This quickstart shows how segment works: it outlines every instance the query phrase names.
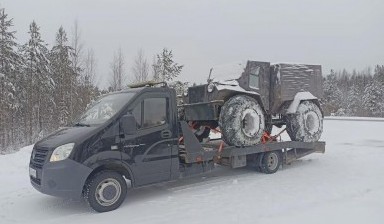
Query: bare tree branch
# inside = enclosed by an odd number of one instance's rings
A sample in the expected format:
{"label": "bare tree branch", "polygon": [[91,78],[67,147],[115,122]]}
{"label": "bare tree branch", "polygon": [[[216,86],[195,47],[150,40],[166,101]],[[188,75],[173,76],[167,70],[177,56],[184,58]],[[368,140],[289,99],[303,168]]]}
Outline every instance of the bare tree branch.
{"label": "bare tree branch", "polygon": [[121,48],[121,46],[115,54],[112,62],[110,66],[110,67],[112,71],[112,76],[110,82],[110,87],[112,90],[113,91],[121,90],[123,86],[124,80],[125,82],[124,69],[124,56]]}
{"label": "bare tree branch", "polygon": [[140,49],[135,59],[134,64],[132,68],[132,72],[134,76],[134,82],[143,82],[148,80],[149,69],[149,65],[144,55],[144,51],[141,49]]}

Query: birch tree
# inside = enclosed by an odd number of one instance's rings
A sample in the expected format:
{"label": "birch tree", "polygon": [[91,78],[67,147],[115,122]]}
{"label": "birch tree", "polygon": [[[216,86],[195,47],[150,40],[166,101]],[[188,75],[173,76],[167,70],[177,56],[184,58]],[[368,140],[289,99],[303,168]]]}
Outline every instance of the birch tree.
{"label": "birch tree", "polygon": [[146,58],[145,59],[144,51],[141,49],[140,49],[137,54],[136,58],[135,58],[133,67],[132,68],[132,72],[134,76],[134,82],[138,83],[139,82],[143,82],[148,80],[149,70],[149,65]]}
{"label": "birch tree", "polygon": [[120,47],[114,55],[113,60],[110,65],[112,75],[110,79],[110,89],[113,91],[117,91],[122,89],[124,81],[125,81],[125,76],[124,71],[125,73],[124,64],[124,56]]}

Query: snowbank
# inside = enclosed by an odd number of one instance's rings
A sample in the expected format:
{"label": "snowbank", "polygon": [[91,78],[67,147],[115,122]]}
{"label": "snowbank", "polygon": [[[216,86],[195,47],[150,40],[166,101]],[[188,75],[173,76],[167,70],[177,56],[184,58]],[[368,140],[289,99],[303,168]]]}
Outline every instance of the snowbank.
{"label": "snowbank", "polygon": [[[29,184],[28,168],[31,146],[23,148],[17,153],[0,156],[0,224],[12,223],[49,224],[72,222],[87,224],[121,223],[125,222],[134,223],[242,223],[279,223],[345,223],[352,224],[357,223],[382,224],[384,219],[384,169],[384,138],[380,134],[384,127],[384,122],[366,122],[368,121],[346,122],[335,120],[325,120],[322,139],[327,141],[325,154],[312,155],[286,166],[274,175],[259,174],[247,169],[237,169],[219,168],[208,174],[188,179],[128,191],[126,200],[119,209],[108,213],[99,214],[91,213],[83,203],[65,199],[56,198],[39,193]],[[285,133],[282,138],[289,138]]]}
{"label": "snowbank", "polygon": [[326,120],[337,120],[354,121],[371,121],[380,122],[384,122],[384,118],[374,117],[346,117],[332,116],[328,116],[323,118]]}

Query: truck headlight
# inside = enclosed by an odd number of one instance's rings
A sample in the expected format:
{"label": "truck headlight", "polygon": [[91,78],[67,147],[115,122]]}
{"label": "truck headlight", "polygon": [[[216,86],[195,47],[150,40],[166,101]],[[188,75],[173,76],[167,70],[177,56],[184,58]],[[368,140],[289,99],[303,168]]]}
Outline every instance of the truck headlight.
{"label": "truck headlight", "polygon": [[73,143],[69,143],[60,146],[56,148],[55,149],[52,154],[50,158],[50,162],[54,162],[63,160],[67,158],[70,154],[72,150],[73,149],[75,144]]}

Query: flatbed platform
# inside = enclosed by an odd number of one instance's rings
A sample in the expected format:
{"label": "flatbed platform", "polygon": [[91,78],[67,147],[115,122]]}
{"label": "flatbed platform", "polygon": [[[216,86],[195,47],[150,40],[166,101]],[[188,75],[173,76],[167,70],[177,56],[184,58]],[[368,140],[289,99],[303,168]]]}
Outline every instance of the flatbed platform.
{"label": "flatbed platform", "polygon": [[199,143],[196,138],[191,137],[193,134],[189,129],[188,125],[182,122],[181,127],[186,138],[183,145],[180,145],[180,157],[182,158],[183,162],[188,164],[212,161],[225,165],[229,165],[234,168],[246,166],[247,164],[247,156],[260,154],[272,151],[282,151],[283,164],[288,164],[307,155],[314,153],[325,153],[325,142],[321,141],[313,142],[285,141],[275,141],[248,146],[239,147],[226,145],[220,138],[206,143]]}

